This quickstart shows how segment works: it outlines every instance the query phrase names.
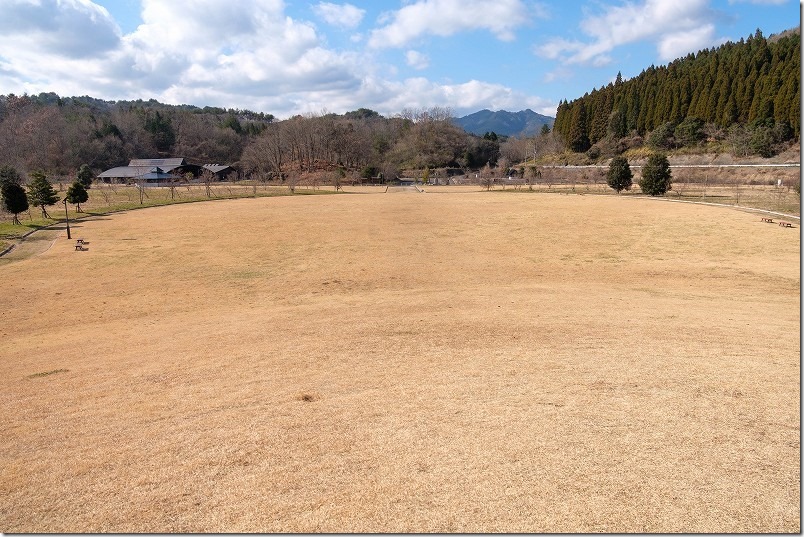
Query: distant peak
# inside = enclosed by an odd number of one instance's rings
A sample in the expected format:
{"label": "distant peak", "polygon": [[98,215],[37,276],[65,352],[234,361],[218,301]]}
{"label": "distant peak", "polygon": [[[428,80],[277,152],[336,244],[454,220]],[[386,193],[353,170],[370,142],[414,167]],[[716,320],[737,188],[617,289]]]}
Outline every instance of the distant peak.
{"label": "distant peak", "polygon": [[554,121],[553,117],[541,115],[529,109],[512,112],[505,110],[499,110],[494,112],[484,109],[460,118],[455,118],[455,122],[465,130],[473,134],[480,135],[489,132],[493,132],[499,135],[511,136],[520,135],[533,135],[538,134],[544,124],[552,127]]}

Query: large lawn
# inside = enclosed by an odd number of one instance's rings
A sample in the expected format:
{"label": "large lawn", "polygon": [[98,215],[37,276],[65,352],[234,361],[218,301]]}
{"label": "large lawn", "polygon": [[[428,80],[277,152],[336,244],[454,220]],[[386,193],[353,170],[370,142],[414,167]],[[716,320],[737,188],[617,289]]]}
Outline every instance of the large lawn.
{"label": "large lawn", "polygon": [[72,233],[88,242],[80,253],[62,230],[41,254],[0,262],[0,432],[0,532],[800,532],[800,231],[761,222],[759,215],[723,208],[622,197],[469,191],[441,187],[432,191],[226,200],[132,211],[73,224]]}

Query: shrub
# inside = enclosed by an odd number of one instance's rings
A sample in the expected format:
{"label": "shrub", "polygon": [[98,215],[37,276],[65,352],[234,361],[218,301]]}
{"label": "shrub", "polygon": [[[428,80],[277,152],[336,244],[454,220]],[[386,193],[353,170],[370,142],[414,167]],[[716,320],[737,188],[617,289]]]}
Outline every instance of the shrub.
{"label": "shrub", "polygon": [[652,131],[648,137],[648,145],[654,148],[663,149],[670,149],[674,147],[675,143],[674,135],[675,127],[671,121],[659,126],[653,131]]}
{"label": "shrub", "polygon": [[704,137],[703,129],[704,123],[701,119],[694,117],[688,117],[682,121],[679,125],[675,127],[674,136],[677,142],[685,146],[693,146],[699,143]]}
{"label": "shrub", "polygon": [[749,141],[749,147],[752,153],[760,156],[764,158],[772,157],[774,153],[773,148],[774,140],[772,128],[762,126],[755,129]]}
{"label": "shrub", "polygon": [[378,176],[380,172],[378,168],[373,166],[365,166],[361,171],[360,176],[367,179],[370,179]]}

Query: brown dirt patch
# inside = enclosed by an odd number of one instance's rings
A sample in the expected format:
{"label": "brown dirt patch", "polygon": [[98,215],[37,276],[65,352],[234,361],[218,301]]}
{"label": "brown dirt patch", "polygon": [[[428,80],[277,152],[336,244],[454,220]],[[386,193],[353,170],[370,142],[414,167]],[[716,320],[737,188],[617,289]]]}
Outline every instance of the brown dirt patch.
{"label": "brown dirt patch", "polygon": [[90,242],[81,253],[64,237],[36,257],[1,265],[0,431],[0,531],[15,532],[800,532],[800,232],[760,222],[759,216],[727,209],[614,197],[455,192],[434,192],[221,201],[138,211],[76,225],[73,234]]}

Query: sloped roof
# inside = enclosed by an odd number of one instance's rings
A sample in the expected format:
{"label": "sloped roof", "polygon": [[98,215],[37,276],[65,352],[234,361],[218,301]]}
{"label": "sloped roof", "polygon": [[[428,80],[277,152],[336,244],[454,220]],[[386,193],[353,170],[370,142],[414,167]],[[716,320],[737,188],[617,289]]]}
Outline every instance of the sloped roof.
{"label": "sloped roof", "polygon": [[208,170],[212,172],[213,173],[218,173],[225,170],[230,169],[231,167],[227,165],[211,164],[205,164],[204,163],[203,168]]}
{"label": "sloped roof", "polygon": [[153,169],[153,166],[121,166],[123,167],[118,167],[107,170],[99,174],[98,177],[105,178],[105,177],[112,178],[131,178],[138,177],[147,173]]}
{"label": "sloped roof", "polygon": [[[178,168],[183,166],[187,169],[192,169],[194,174],[198,173],[198,169],[202,167],[196,165],[188,164],[185,158],[165,158],[161,159],[132,159],[127,166],[122,166],[110,169],[99,174],[98,177],[103,178],[143,178],[174,177],[169,173]],[[215,173],[219,173],[231,169],[229,165],[211,164],[204,164],[203,168]],[[164,176],[155,176],[143,177],[148,173],[164,173]]]}
{"label": "sloped roof", "polygon": [[161,159],[132,159],[129,163],[128,167],[138,167],[143,166],[151,168],[155,167],[159,167],[166,171],[187,164],[184,158],[163,158]]}

